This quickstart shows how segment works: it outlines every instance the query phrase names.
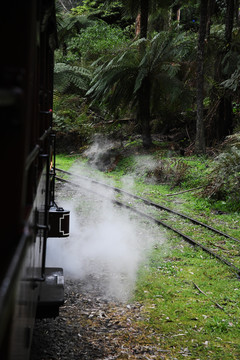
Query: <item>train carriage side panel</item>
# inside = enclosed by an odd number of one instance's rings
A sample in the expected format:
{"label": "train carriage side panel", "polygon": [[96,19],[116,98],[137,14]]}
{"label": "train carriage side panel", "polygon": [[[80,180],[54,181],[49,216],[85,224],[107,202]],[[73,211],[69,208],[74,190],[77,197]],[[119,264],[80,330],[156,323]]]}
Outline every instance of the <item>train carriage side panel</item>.
{"label": "train carriage side panel", "polygon": [[0,136],[1,156],[1,188],[2,192],[0,254],[0,360],[28,359],[30,350],[32,332],[41,283],[43,279],[44,247],[47,231],[47,211],[50,199],[49,191],[50,185],[49,169],[52,138],[50,135],[52,116],[48,111],[52,103],[52,93],[53,49],[51,45],[54,39],[55,23],[54,0],[29,0],[23,1],[14,0],[10,2],[6,1],[1,5],[0,26],[1,51],[0,64],[0,108],[1,130]]}

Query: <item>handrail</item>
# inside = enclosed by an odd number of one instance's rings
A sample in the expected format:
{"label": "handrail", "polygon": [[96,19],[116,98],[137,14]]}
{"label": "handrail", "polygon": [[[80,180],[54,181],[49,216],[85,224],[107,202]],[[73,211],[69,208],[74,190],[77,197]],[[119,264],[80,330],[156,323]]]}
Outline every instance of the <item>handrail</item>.
{"label": "handrail", "polygon": [[47,130],[44,131],[43,135],[39,138],[40,142],[44,141],[45,140],[47,136],[49,136],[52,130],[52,129],[51,125]]}
{"label": "handrail", "polygon": [[25,163],[25,169],[27,172],[33,162],[39,154],[40,150],[40,146],[38,145],[36,145],[32,151],[28,156]]}
{"label": "handrail", "polygon": [[[31,165],[36,158],[39,154],[41,149],[40,145],[37,144],[31,152],[27,157],[25,164],[25,170],[28,171]],[[39,138],[39,142],[43,142],[51,133],[52,129],[52,127],[49,127],[48,129],[44,131],[43,135]]]}

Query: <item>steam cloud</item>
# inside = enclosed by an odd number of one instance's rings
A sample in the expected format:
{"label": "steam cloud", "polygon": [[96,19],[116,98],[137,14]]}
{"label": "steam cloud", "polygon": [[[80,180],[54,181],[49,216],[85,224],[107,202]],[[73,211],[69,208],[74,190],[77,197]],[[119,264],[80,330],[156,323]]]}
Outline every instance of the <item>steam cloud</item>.
{"label": "steam cloud", "polygon": [[[140,264],[146,257],[147,251],[153,246],[154,242],[162,243],[164,240],[158,227],[154,229],[154,225],[148,225],[141,219],[132,217],[129,213],[118,207],[108,200],[102,200],[95,195],[94,198],[83,190],[74,190],[72,199],[64,204],[61,198],[58,199],[60,205],[71,211],[70,216],[71,216],[70,237],[59,239],[49,239],[47,253],[47,266],[52,266],[63,267],[64,271],[65,277],[80,280],[95,279],[98,285],[107,297],[117,299],[121,301],[126,300],[131,296],[136,279],[138,269]],[[76,184],[78,179],[73,179]],[[94,191],[96,191],[96,185],[94,185]],[[99,191],[103,192],[102,187]],[[61,197],[60,193],[57,197]]]}

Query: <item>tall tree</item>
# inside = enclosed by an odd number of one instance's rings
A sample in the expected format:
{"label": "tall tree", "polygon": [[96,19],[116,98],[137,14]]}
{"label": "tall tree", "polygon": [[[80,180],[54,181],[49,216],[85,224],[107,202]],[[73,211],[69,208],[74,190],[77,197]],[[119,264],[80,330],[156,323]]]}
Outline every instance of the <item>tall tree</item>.
{"label": "tall tree", "polygon": [[207,27],[206,32],[207,38],[208,38],[210,34],[211,22],[213,13],[214,15],[214,10],[216,2],[216,0],[208,0],[208,6],[207,23]]}
{"label": "tall tree", "polygon": [[236,25],[238,26],[240,25],[239,18],[239,0],[235,0],[235,4],[236,2],[235,7],[235,17]]}
{"label": "tall tree", "polygon": [[[152,146],[152,142],[150,126],[150,103],[151,93],[150,95],[151,88],[150,79],[147,74],[143,79],[137,95],[138,99],[138,105],[137,120],[140,125],[141,123],[142,131],[142,139],[144,147],[148,148]],[[149,5],[149,0],[140,0],[140,39],[147,39],[148,27]],[[145,51],[146,47],[144,42],[140,42],[140,49],[141,57],[143,58]]]}
{"label": "tall tree", "polygon": [[[220,92],[214,87],[214,93],[216,94],[213,98],[213,102],[218,104],[211,126],[211,134],[210,143],[213,137],[219,141],[223,140],[224,138],[232,132],[233,124],[232,101],[231,95],[229,94],[228,90],[224,90],[221,88]],[[225,28],[224,39],[222,48],[218,51],[215,64],[215,77],[214,79],[215,83],[220,84],[230,76],[230,75],[226,69],[231,67],[227,65],[229,65],[232,60],[232,51],[231,47],[232,43],[232,34],[234,18],[234,0],[229,0],[226,2],[225,17]]]}
{"label": "tall tree", "polygon": [[[228,135],[232,132],[233,124],[232,101],[232,97],[226,92],[221,100],[219,110],[220,111],[219,116],[220,123],[219,126],[219,137],[220,139]],[[233,26],[234,18],[234,0],[228,0],[226,9],[225,28],[225,56],[231,51],[232,35]],[[224,80],[226,79],[223,74]]]}
{"label": "tall tree", "polygon": [[207,29],[208,9],[208,0],[201,0],[200,9],[200,21],[198,42],[197,61],[197,111],[196,128],[195,151],[198,154],[204,154],[206,151],[205,145],[204,124],[204,108],[203,104],[204,94],[204,64],[205,42]]}
{"label": "tall tree", "polygon": [[225,29],[225,39],[227,49],[230,45],[232,40],[232,33],[234,17],[234,0],[228,0],[227,3],[226,12]]}
{"label": "tall tree", "polygon": [[[150,126],[150,101],[151,95],[150,93],[151,89],[150,80],[147,74],[143,79],[140,87],[137,93],[137,122],[141,125],[142,131],[142,136],[143,146],[147,148],[152,147],[152,142]],[[130,0],[123,0],[123,2],[133,15],[137,13],[138,29],[140,29],[139,35],[140,39],[144,39],[140,43],[139,47],[140,57],[143,58],[145,53],[146,45],[146,41],[148,34],[148,19],[150,10],[151,0],[140,0],[136,1]]]}

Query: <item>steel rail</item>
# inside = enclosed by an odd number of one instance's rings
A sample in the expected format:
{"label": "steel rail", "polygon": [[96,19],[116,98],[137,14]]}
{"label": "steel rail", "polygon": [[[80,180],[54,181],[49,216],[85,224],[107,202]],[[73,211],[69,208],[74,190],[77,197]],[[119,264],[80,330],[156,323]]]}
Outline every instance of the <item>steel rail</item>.
{"label": "steel rail", "polygon": [[154,207],[171,213],[186,219],[190,221],[195,224],[199,225],[206,228],[215,233],[224,237],[232,240],[236,242],[240,243],[240,240],[232,236],[213,227],[198,220],[176,211],[164,206],[151,201],[136,195],[130,193],[126,191],[98,181],[97,180],[82,176],[65,171],[58,168],[54,169],[65,174],[72,176],[75,176],[79,178],[99,185],[113,190],[119,193],[121,193],[129,196],[137,200],[140,200],[146,204]]}
{"label": "steel rail", "polygon": [[174,228],[166,223],[140,211],[133,207],[129,205],[123,203],[117,200],[110,199],[110,198],[91,189],[88,189],[81,185],[68,180],[57,177],[56,176],[56,180],[80,188],[82,188],[95,194],[108,200],[121,207],[123,207],[143,217],[144,217],[160,226],[162,226],[176,233],[189,243],[195,246],[197,246],[201,248],[201,249],[219,260],[223,263],[230,267],[233,271],[237,273],[238,277],[240,277],[240,269],[233,264],[224,257],[221,256],[217,254],[213,251],[195,240],[187,235],[184,234],[180,231]]}

